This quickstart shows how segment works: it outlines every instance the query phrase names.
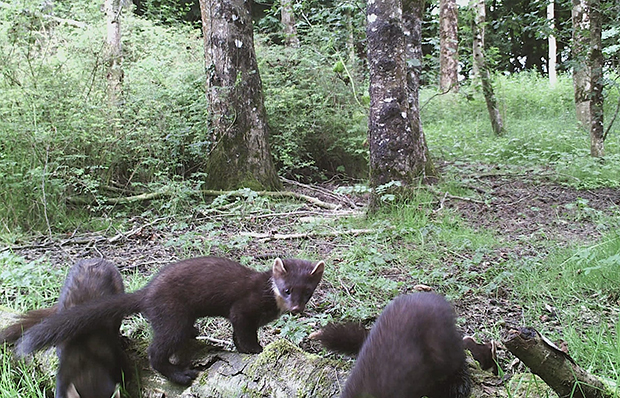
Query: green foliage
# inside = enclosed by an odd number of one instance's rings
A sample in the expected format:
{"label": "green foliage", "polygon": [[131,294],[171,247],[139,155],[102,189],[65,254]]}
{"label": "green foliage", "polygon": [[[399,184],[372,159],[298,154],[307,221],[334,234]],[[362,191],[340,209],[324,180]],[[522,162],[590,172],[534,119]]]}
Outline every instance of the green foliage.
{"label": "green foliage", "polygon": [[[547,80],[534,73],[522,73],[508,77],[497,75],[496,80],[496,94],[499,100],[503,119],[508,132],[504,137],[496,137],[492,133],[483,97],[474,86],[463,87],[460,93],[431,98],[434,92],[423,90],[421,94],[422,120],[430,151],[434,155],[452,161],[486,163],[508,168],[516,166],[533,168],[543,172],[551,167],[554,173],[544,172],[556,181],[579,188],[616,187],[620,185],[620,169],[616,166],[620,158],[620,127],[615,123],[605,143],[606,155],[602,160],[592,159],[589,155],[589,135],[577,124],[574,114],[572,83],[570,76],[560,75],[556,87],[550,88]],[[606,100],[606,114],[612,114],[619,94],[611,89]]]}
{"label": "green foliage", "polygon": [[5,345],[0,347],[0,396],[5,397],[47,398],[51,392],[54,384],[51,376],[42,374],[33,364],[29,364],[23,361],[18,363],[14,360],[9,348]]}
{"label": "green foliage", "polygon": [[[124,47],[124,105],[119,115],[108,108],[106,93],[106,71],[101,59],[105,34],[104,18],[99,9],[79,3],[69,6],[60,5],[52,12],[25,1],[20,6],[0,8],[0,83],[3,94],[0,98],[0,210],[2,224],[7,231],[39,229],[61,226],[68,218],[66,197],[81,194],[95,195],[110,187],[138,191],[154,181],[163,182],[176,175],[185,176],[199,170],[209,143],[205,104],[202,43],[196,32],[186,28],[169,28],[157,27],[128,13],[122,16]],[[77,24],[58,24],[51,16],[78,20]]]}
{"label": "green foliage", "polygon": [[0,255],[0,295],[3,303],[9,303],[19,312],[52,305],[57,300],[64,278],[65,270],[51,267],[49,265],[43,266],[42,261],[27,261],[20,257],[11,254],[3,251]]}
{"label": "green foliage", "polygon": [[335,64],[345,70],[345,65],[338,55],[326,55],[309,48],[295,49],[263,45],[258,39],[257,52],[265,96],[265,104],[271,129],[271,148],[281,174],[288,176],[320,177],[325,175],[342,174],[364,178],[367,168],[367,151],[365,147],[367,123],[366,109],[358,104],[360,92],[356,92],[355,87],[363,86],[362,81],[352,82],[358,78],[354,68],[353,76],[339,74],[333,70]]}
{"label": "green foliage", "polygon": [[573,248],[567,252],[561,248],[545,258],[523,260],[519,266],[515,275],[517,281],[514,285],[518,294],[531,304],[523,307],[528,309],[525,314],[527,319],[536,319],[545,314],[549,314],[549,308],[553,308],[552,316],[556,316],[562,326],[560,330],[552,327],[547,332],[550,336],[563,338],[571,349],[571,355],[588,371],[618,380],[620,375],[616,366],[620,358],[618,330],[620,324],[616,308],[620,295],[619,281],[620,277],[620,236],[616,231],[605,236],[596,244]]}

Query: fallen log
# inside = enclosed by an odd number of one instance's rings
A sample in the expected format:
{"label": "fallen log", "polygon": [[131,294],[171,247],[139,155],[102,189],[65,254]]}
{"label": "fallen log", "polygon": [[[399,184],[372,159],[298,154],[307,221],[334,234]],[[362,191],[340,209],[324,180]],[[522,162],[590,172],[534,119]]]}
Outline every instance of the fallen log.
{"label": "fallen log", "polygon": [[617,394],[613,393],[601,380],[585,371],[568,355],[534,329],[529,326],[510,331],[503,343],[507,349],[527,366],[558,394],[560,398],[618,398]]}

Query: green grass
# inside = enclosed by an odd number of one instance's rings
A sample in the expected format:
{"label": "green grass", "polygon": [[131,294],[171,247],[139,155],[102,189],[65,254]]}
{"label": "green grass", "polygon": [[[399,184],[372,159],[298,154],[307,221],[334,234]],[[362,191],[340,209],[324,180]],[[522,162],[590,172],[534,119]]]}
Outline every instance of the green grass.
{"label": "green grass", "polygon": [[[606,155],[603,160],[589,157],[589,134],[577,124],[574,114],[572,80],[568,75],[560,76],[556,88],[549,88],[547,80],[533,73],[522,73],[517,75],[496,77],[496,91],[507,133],[501,137],[496,137],[492,132],[484,100],[480,92],[469,86],[462,88],[461,93],[435,97],[435,90],[425,89],[421,91],[421,103],[425,105],[422,111],[422,120],[430,151],[436,157],[451,161],[492,164],[505,169],[515,168],[541,170],[552,169],[552,173],[545,173],[549,178],[561,183],[579,188],[620,187],[620,129],[620,125],[616,122],[611,130],[605,143]],[[606,101],[606,127],[614,111],[619,94],[614,90],[609,92]]]}
{"label": "green grass", "polygon": [[32,364],[28,364],[24,362],[16,363],[13,359],[7,347],[0,346],[0,397],[31,398],[47,398],[53,395],[49,386],[54,385],[51,377],[45,375]]}
{"label": "green grass", "polygon": [[[616,382],[620,381],[620,370],[617,366],[620,362],[620,271],[620,235],[614,232],[605,236],[597,243],[564,249],[560,248],[547,257],[524,261],[517,265],[515,292],[523,303],[525,320],[537,324],[548,337],[562,339],[567,342],[571,354],[583,368],[593,373]],[[548,323],[538,321],[542,315],[550,315],[553,319]]]}

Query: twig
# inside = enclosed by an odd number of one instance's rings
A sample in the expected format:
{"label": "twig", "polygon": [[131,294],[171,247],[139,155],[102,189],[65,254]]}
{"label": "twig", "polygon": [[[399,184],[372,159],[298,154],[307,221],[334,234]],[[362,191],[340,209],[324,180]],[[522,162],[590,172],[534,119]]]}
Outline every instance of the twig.
{"label": "twig", "polygon": [[285,182],[285,183],[298,186],[303,188],[321,193],[329,196],[335,199],[346,202],[350,206],[354,208],[359,207],[351,199],[343,195],[336,194],[329,190],[301,183],[297,181],[287,179],[283,177],[280,177],[281,181]]}
{"label": "twig", "polygon": [[439,212],[443,209],[444,203],[448,195],[448,192],[446,192],[440,202],[440,204],[439,208],[432,211],[433,214],[435,214]]}
{"label": "twig", "polygon": [[[263,196],[285,198],[287,197],[302,200],[323,208],[334,210],[341,206],[330,203],[324,202],[314,197],[289,191],[255,191],[256,194]],[[242,197],[246,195],[242,192],[238,191],[229,191],[207,190],[201,190],[200,192],[206,195],[213,196],[217,196],[226,195],[236,197]]]}
{"label": "twig", "polygon": [[198,340],[202,340],[214,343],[221,345],[230,346],[234,346],[234,343],[230,341],[217,339],[206,336],[197,336],[196,339]]}
{"label": "twig", "polygon": [[258,239],[262,243],[274,240],[281,240],[304,239],[312,237],[335,237],[345,235],[351,235],[356,236],[361,234],[365,234],[379,232],[375,229],[351,229],[353,230],[322,232],[312,231],[304,233],[282,234],[259,233],[251,232],[242,232],[240,235]]}

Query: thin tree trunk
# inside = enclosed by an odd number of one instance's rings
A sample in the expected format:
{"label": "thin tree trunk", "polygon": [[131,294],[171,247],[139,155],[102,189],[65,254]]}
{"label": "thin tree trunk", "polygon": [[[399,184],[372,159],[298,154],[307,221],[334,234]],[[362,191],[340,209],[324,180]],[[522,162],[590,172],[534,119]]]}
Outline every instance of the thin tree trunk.
{"label": "thin tree trunk", "polygon": [[589,57],[591,76],[590,112],[591,120],[590,128],[591,150],[591,156],[596,157],[600,157],[604,156],[604,127],[603,106],[604,102],[603,91],[603,75],[602,70],[604,60],[602,50],[602,17],[600,7],[601,5],[600,0],[589,0],[590,30],[590,52]]}
{"label": "thin tree trunk", "polygon": [[423,181],[427,182],[431,182],[435,180],[437,176],[437,172],[432,161],[423,130],[420,114],[419,100],[420,78],[422,70],[422,62],[423,58],[422,47],[422,18],[425,4],[425,0],[403,0],[403,23],[405,36],[407,67],[407,90],[409,109],[409,116],[414,144],[414,149],[411,155],[415,164],[414,168],[417,174],[421,176]]}
{"label": "thin tree trunk", "polygon": [[587,10],[587,0],[572,0],[572,24],[573,28],[572,35],[573,77],[575,108],[576,106],[576,117],[583,127],[589,129],[591,119],[589,98],[590,88],[590,71],[587,59],[587,52],[589,45],[589,16]]}
{"label": "thin tree trunk", "polygon": [[295,24],[295,20],[291,2],[293,0],[281,0],[281,23],[283,24],[285,40],[285,46],[297,48],[299,47],[299,40],[296,29]]}
{"label": "thin tree trunk", "polygon": [[439,16],[440,28],[440,90],[445,92],[451,90],[457,92],[459,87],[458,84],[458,8],[456,0],[440,0],[440,12]]}
{"label": "thin tree trunk", "polygon": [[[556,39],[553,33],[551,33],[548,38],[549,51],[548,66],[549,79],[551,88],[556,86],[557,80],[556,68],[557,48]],[[554,20],[554,0],[550,0],[547,9],[547,18],[550,24],[550,28],[552,31],[555,27]]]}
{"label": "thin tree trunk", "polygon": [[121,32],[121,25],[120,21],[121,11],[121,0],[106,0],[104,6],[106,16],[107,32],[105,51],[105,60],[107,68],[108,94],[109,103],[112,108],[116,108],[121,104],[123,93],[122,86],[124,74],[122,67]]}
{"label": "thin tree trunk", "polygon": [[489,114],[493,131],[498,136],[504,134],[503,123],[494,92],[491,80],[490,72],[486,64],[483,45],[484,41],[484,26],[486,17],[485,0],[474,0],[475,17],[474,22],[473,54],[474,62],[478,69],[480,77],[483,93]]}
{"label": "thin tree trunk", "polygon": [[210,110],[210,119],[213,131],[212,146],[206,162],[206,174],[205,181],[208,188],[225,190],[246,187],[258,190],[271,190],[279,188],[280,184],[271,156],[268,143],[268,128],[262,90],[262,84],[259,73],[254,49],[250,2],[242,0],[200,0],[205,48],[207,83],[207,94]]}

